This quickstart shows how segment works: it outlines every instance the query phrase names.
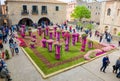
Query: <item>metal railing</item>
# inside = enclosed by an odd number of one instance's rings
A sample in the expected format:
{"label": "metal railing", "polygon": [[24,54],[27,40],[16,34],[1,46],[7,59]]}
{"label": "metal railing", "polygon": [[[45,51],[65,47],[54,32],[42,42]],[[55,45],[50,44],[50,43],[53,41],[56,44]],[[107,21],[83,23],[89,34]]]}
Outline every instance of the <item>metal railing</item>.
{"label": "metal railing", "polygon": [[35,10],[33,10],[32,13],[33,15],[37,15],[38,14],[38,10],[33,11]]}
{"label": "metal railing", "polygon": [[28,15],[29,13],[29,11],[27,10],[22,10],[21,15]]}

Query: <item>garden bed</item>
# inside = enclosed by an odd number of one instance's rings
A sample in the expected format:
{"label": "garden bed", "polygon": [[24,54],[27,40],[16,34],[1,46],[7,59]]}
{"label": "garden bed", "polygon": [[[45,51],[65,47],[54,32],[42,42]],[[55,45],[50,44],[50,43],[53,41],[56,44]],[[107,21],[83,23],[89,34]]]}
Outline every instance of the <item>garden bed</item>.
{"label": "garden bed", "polygon": [[[70,43],[69,51],[65,51],[65,45],[64,40],[61,36],[60,39],[60,41],[62,46],[61,55],[60,53],[60,58],[58,61],[55,57],[55,50],[54,43],[53,44],[51,53],[50,51],[49,53],[48,48],[43,48],[41,45],[41,40],[43,37],[44,36],[39,36],[35,33],[33,34],[36,34],[36,39],[35,48],[31,48],[29,43],[31,42],[31,37],[27,36],[21,40],[24,41],[25,45],[25,47],[23,49],[27,55],[37,67],[38,70],[38,68],[44,73],[41,73],[45,75],[45,76],[53,74],[51,75],[53,75],[60,72],[64,71],[80,64],[82,64],[86,62],[85,56],[89,51],[97,49],[101,49],[105,47],[104,45],[98,43],[93,41],[93,46],[92,48],[88,48],[88,44],[86,44],[85,51],[81,51],[81,49],[82,43],[80,41],[75,44],[75,46],[74,46]],[[100,54],[99,52],[95,52],[97,53],[96,56],[92,56],[92,58],[90,59],[95,58],[100,55],[107,52],[106,50],[109,50],[107,49],[105,50],[100,50]],[[46,35],[46,39],[49,39],[48,35],[47,37]],[[87,56],[88,58],[90,54],[88,54]],[[54,37],[53,40],[56,40]],[[42,76],[45,78],[47,77]],[[72,42],[72,40],[69,41]]]}

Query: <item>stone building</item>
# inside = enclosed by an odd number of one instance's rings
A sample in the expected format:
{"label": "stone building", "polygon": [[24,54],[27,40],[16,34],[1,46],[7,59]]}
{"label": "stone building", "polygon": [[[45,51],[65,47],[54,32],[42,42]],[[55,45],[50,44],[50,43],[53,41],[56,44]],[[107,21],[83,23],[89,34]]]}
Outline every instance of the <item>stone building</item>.
{"label": "stone building", "polygon": [[75,8],[77,3],[76,4],[76,0],[69,2],[67,6],[67,19],[68,21],[72,21],[73,19],[71,16],[72,13]]}
{"label": "stone building", "polygon": [[86,6],[91,12],[91,18],[89,19],[83,19],[83,21],[87,21],[91,22],[100,23],[100,19],[101,9],[101,2],[88,2],[79,0],[75,0],[77,1],[77,5],[82,6]]}
{"label": "stone building", "polygon": [[66,12],[67,3],[55,0],[6,0],[6,4],[8,9],[9,21],[10,19],[11,24],[24,24],[30,26],[33,24],[31,23],[36,23],[40,25],[41,25],[41,22],[43,22],[47,24],[50,24],[51,22],[55,24],[57,23],[61,23],[65,21],[66,20],[66,16],[67,10]]}
{"label": "stone building", "polygon": [[117,35],[118,33],[119,31],[120,33],[120,0],[110,0],[112,1],[108,1],[102,2],[102,9],[100,22],[100,26],[101,32],[102,32],[106,31],[111,33],[113,35]]}
{"label": "stone building", "polygon": [[7,15],[6,10],[6,6],[1,4],[0,5],[0,27],[2,25],[6,25],[7,23],[8,18]]}

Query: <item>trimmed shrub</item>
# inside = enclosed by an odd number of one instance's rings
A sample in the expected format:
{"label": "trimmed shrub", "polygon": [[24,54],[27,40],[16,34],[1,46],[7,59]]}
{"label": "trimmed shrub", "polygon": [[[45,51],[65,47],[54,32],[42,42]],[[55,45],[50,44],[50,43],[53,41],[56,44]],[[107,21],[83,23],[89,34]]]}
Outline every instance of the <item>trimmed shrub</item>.
{"label": "trimmed shrub", "polygon": [[120,36],[120,32],[118,32],[118,36]]}
{"label": "trimmed shrub", "polygon": [[10,55],[7,49],[6,48],[5,53],[6,59],[10,59]]}

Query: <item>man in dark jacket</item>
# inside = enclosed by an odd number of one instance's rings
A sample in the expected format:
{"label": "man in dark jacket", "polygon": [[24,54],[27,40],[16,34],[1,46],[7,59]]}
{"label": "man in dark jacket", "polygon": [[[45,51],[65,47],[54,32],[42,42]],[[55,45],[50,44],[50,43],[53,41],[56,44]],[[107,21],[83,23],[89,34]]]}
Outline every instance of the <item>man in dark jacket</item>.
{"label": "man in dark jacket", "polygon": [[102,68],[101,66],[100,71],[103,71],[105,73],[106,68],[110,62],[109,59],[109,57],[107,56],[105,56],[102,61]]}

